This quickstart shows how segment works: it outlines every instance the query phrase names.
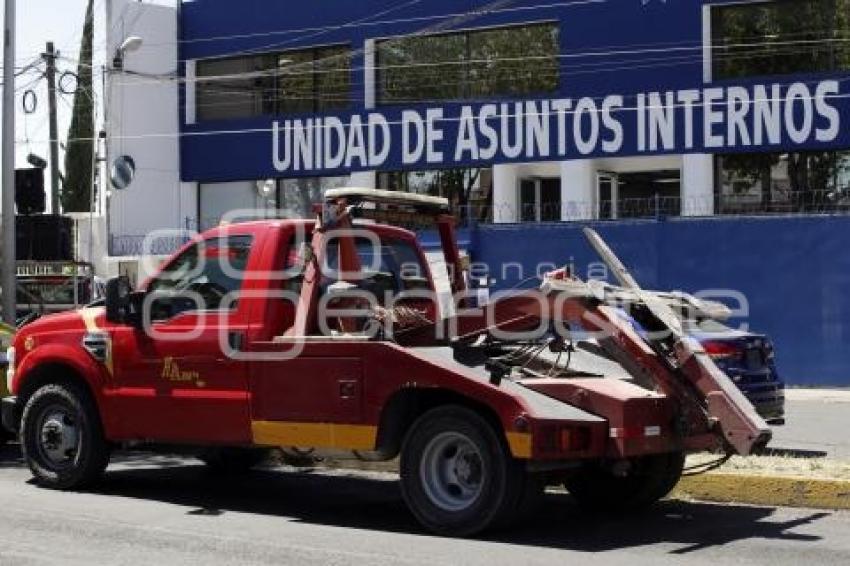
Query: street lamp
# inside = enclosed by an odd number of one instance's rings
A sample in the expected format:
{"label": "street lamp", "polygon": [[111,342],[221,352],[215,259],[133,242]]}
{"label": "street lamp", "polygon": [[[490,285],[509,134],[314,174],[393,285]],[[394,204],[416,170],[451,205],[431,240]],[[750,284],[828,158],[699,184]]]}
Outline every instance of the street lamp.
{"label": "street lamp", "polygon": [[123,70],[124,60],[125,55],[139,50],[143,43],[143,38],[136,36],[128,36],[117,49],[113,58],[113,66],[115,70]]}

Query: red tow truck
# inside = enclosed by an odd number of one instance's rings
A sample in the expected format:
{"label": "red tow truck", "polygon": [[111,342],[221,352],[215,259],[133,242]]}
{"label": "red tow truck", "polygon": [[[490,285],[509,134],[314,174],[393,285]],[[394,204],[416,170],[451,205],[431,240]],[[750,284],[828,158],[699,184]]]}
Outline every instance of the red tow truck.
{"label": "red tow truck", "polygon": [[[124,278],[109,281],[105,305],[46,317],[24,328],[15,336],[7,379],[12,396],[2,401],[3,424],[19,432],[25,459],[40,486],[73,490],[94,483],[106,468],[114,447],[189,449],[212,467],[234,470],[254,466],[269,449],[343,453],[372,460],[400,459],[401,491],[411,511],[425,527],[439,534],[465,536],[508,523],[528,507],[547,485],[564,484],[583,506],[608,509],[643,508],[668,494],[681,477],[686,453],[711,450],[724,454],[750,454],[770,441],[769,427],[699,345],[682,331],[681,316],[666,298],[642,290],[604,242],[590,229],[586,234],[620,282],[620,287],[581,281],[565,269],[546,275],[539,289],[518,291],[477,306],[466,286],[465,263],[457,245],[447,200],[361,189],[330,190],[314,221],[265,221],[221,226],[196,238],[166,262],[160,272],[133,292]],[[455,312],[442,316],[431,270],[414,233],[387,223],[429,223],[439,230]],[[647,331],[638,335],[623,309]]]}

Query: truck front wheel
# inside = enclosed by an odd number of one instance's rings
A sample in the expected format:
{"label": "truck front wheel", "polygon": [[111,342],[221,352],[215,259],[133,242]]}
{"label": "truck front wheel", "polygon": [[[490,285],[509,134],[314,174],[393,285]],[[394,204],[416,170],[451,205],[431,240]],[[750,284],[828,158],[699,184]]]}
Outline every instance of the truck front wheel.
{"label": "truck front wheel", "polygon": [[669,494],[678,482],[683,472],[685,457],[682,452],[646,456],[633,460],[628,470],[621,474],[615,474],[610,468],[599,465],[588,465],[580,469],[566,481],[565,486],[582,507],[597,511],[634,511],[647,507]]}
{"label": "truck front wheel", "polygon": [[522,470],[518,462],[514,461],[490,424],[474,411],[458,406],[447,406],[433,409],[418,419],[409,432],[402,448],[400,469],[402,493],[411,511],[423,526],[440,535],[471,536],[503,521],[505,515],[514,511],[522,484]]}
{"label": "truck front wheel", "polygon": [[21,445],[24,458],[39,484],[45,487],[65,490],[82,488],[90,485],[100,478],[109,461],[109,448],[104,436],[98,412],[93,401],[85,391],[70,385],[47,385],[37,390],[28,401],[23,412],[21,430]]}

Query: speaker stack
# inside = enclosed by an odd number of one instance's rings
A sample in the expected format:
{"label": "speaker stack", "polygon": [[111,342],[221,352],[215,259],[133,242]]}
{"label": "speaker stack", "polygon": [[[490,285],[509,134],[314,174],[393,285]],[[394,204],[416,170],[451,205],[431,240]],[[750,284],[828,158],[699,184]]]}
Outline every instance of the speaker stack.
{"label": "speaker stack", "polygon": [[66,217],[53,215],[37,215],[35,216],[20,216],[16,217],[17,239],[17,245],[16,254],[19,261],[73,261],[72,246],[72,220]]}
{"label": "speaker stack", "polygon": [[16,170],[15,202],[18,214],[16,218],[16,253],[18,261],[73,261],[72,248],[72,234],[73,226],[71,218],[55,215],[44,215],[46,208],[46,197],[44,185],[44,170],[40,168]]}

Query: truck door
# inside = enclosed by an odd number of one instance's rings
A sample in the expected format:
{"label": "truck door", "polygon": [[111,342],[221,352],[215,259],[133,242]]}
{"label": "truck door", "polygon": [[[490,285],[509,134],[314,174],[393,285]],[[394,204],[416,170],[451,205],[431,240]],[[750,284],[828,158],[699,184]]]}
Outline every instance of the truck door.
{"label": "truck door", "polygon": [[[363,356],[367,343],[354,336],[331,339],[320,336],[301,337],[289,336],[290,341],[279,342],[280,348],[289,351],[293,342],[301,342],[300,354],[292,359],[249,362],[255,439],[259,443],[306,448],[372,449],[374,441],[374,428],[364,423],[368,395]],[[411,291],[433,289],[433,283],[423,255],[413,240],[408,241],[392,238],[382,238],[376,250],[373,240],[363,238],[355,242],[361,265],[360,289],[374,294],[382,306],[387,296],[391,297]],[[333,245],[328,245],[326,266],[330,273],[335,273],[339,267],[338,252]],[[327,292],[332,281],[326,272],[314,281],[298,282],[304,285],[319,285],[319,296]],[[434,300],[412,302],[416,306],[424,306],[425,316],[435,317],[437,308]],[[290,290],[302,292],[301,286]]]}
{"label": "truck door", "polygon": [[149,285],[146,308],[150,322],[145,328],[121,328],[113,339],[116,387],[114,391],[122,433],[125,437],[180,443],[248,443],[250,438],[249,395],[245,363],[225,355],[228,345],[239,346],[248,330],[246,307],[237,300],[251,253],[253,239],[251,235],[231,235],[206,240],[190,247],[171,262]]}

